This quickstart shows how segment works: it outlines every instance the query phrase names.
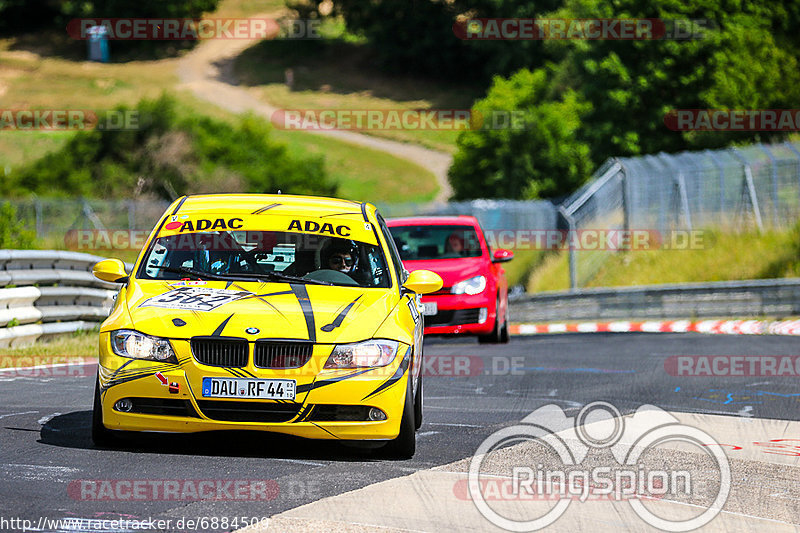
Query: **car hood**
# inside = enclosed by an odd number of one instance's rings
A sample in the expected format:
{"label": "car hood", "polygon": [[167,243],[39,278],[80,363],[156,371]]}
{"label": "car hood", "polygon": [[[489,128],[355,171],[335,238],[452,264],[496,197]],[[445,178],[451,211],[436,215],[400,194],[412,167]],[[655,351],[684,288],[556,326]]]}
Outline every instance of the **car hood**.
{"label": "car hood", "polygon": [[418,260],[404,261],[404,266],[409,272],[422,269],[432,271],[440,275],[443,280],[443,287],[450,287],[454,284],[465,279],[482,274],[486,275],[484,257],[472,257],[452,259]]}
{"label": "car hood", "polygon": [[201,285],[188,285],[176,282],[138,280],[130,285],[125,295],[125,302],[135,329],[151,335],[172,338],[188,338],[196,336],[228,336],[245,338],[252,340],[263,338],[300,339],[324,343],[353,342],[371,338],[398,302],[399,294],[389,289],[365,289],[357,287],[347,287],[278,283],[209,281]]}

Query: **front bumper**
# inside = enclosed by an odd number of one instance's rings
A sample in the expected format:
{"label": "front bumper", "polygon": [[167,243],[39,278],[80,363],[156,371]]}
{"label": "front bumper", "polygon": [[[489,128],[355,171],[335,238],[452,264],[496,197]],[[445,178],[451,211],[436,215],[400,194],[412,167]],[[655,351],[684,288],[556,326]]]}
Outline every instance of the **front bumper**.
{"label": "front bumper", "polygon": [[[188,432],[227,430],[254,430],[288,434],[306,438],[356,440],[388,440],[398,436],[404,405],[411,355],[410,347],[401,344],[396,361],[385,367],[370,369],[329,370],[322,368],[332,349],[332,345],[315,345],[312,357],[303,367],[296,369],[265,369],[252,366],[252,356],[245,367],[229,369],[201,364],[192,356],[188,341],[171,340],[179,362],[175,364],[125,359],[110,352],[108,333],[101,333],[100,381],[103,424],[107,429],[133,431]],[[202,397],[202,377],[254,377],[260,379],[294,379],[297,383],[296,400],[252,400]],[[370,407],[377,407],[387,415],[385,421],[371,421],[364,415]],[[130,412],[122,412],[114,408],[116,401],[130,399],[135,408]]]}
{"label": "front bumper", "polygon": [[[426,295],[422,297],[422,302],[436,302],[438,310],[437,316],[424,316],[424,335],[441,335],[464,334],[484,335],[491,333],[494,327],[496,312],[496,301],[488,289],[482,293],[475,295],[460,294],[462,295],[442,294]],[[487,309],[485,321],[479,321],[481,308]]]}

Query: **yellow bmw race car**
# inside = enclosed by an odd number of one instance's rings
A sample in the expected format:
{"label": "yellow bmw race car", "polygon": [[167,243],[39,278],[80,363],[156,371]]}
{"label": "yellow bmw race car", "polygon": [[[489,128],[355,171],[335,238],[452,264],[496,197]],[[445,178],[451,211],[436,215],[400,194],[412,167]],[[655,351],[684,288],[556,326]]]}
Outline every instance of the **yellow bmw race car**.
{"label": "yellow bmw race car", "polygon": [[95,391],[92,435],[96,445],[109,446],[122,431],[196,432],[211,430],[261,430],[317,439],[385,441],[388,454],[407,458],[415,453],[415,432],[422,422],[422,318],[418,310],[418,295],[439,290],[443,282],[437,274],[420,270],[407,274],[383,219],[373,205],[335,199],[282,195],[200,195],[177,199],[159,220],[129,275],[120,260],[108,259],[94,265],[94,275],[100,279],[123,284],[111,313],[100,329],[98,378]]}

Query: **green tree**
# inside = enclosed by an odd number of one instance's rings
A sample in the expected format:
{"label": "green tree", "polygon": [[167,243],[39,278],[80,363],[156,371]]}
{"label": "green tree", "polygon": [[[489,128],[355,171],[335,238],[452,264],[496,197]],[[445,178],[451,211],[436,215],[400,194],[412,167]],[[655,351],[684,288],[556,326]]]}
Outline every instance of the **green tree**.
{"label": "green tree", "polygon": [[[543,17],[568,19],[659,18],[671,29],[673,21],[702,20],[693,39],[609,40],[554,40],[544,42],[549,57],[560,58],[546,69],[550,74],[534,92],[524,85],[495,83],[487,98],[475,105],[517,110],[548,126],[544,130],[560,132],[562,137],[480,131],[463,133],[451,178],[459,197],[545,195],[568,191],[587,177],[592,168],[610,157],[727,146],[731,144],[784,138],[786,133],[738,132],[674,132],[665,127],[665,114],[676,109],[794,109],[800,101],[800,76],[797,28],[800,24],[800,9],[796,2],[752,2],[733,5],[720,0],[683,4],[665,0],[646,4],[638,0],[620,0],[610,3],[593,0],[568,0],[562,8]],[[569,154],[592,154],[589,165],[567,165],[586,173],[581,179],[568,172],[550,173],[550,179],[562,184],[546,184],[533,166],[556,169],[569,159],[557,150],[547,148],[553,139],[589,148],[588,152],[568,150]],[[586,106],[585,111],[572,114],[552,110],[573,101]],[[535,187],[520,188],[526,174]]]}
{"label": "green tree", "polygon": [[[591,170],[590,146],[579,138],[583,118],[591,109],[574,90],[566,90],[558,98],[546,100],[551,81],[544,68],[535,71],[521,70],[508,79],[497,77],[485,98],[475,104],[473,111],[484,120],[482,127],[462,132],[457,143],[459,148],[449,174],[457,200],[482,197],[505,198],[536,198],[562,195],[571,191],[582,182]],[[512,111],[514,119],[500,127],[494,128],[496,116],[504,116]]]}
{"label": "green tree", "polygon": [[466,19],[503,17],[512,18],[531,18],[561,6],[564,0],[370,0],[335,0],[336,11],[344,17],[348,30],[366,37],[370,43],[370,48],[379,64],[393,72],[420,74],[431,77],[489,82],[494,74],[510,74],[522,67],[534,68],[544,65],[549,56],[539,40],[464,40],[456,36],[453,25]]}

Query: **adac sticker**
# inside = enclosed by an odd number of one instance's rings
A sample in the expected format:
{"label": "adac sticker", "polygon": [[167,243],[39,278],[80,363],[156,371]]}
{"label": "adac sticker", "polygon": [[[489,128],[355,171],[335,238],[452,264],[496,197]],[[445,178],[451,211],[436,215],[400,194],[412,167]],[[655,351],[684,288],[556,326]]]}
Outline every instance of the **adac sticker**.
{"label": "adac sticker", "polygon": [[204,280],[181,280],[183,281],[170,282],[170,286],[176,287],[185,286],[201,286],[206,285],[207,282]]}

